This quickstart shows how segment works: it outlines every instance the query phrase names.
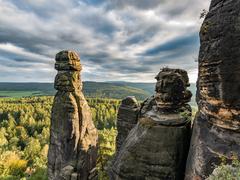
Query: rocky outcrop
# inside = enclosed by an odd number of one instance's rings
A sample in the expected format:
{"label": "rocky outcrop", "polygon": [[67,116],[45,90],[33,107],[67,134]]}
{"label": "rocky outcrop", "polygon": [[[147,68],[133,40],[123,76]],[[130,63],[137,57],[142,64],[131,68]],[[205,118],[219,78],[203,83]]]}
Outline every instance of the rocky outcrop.
{"label": "rocky outcrop", "polygon": [[199,111],[196,116],[194,125],[190,151],[188,159],[186,174],[186,180],[199,179],[204,179],[210,175],[215,166],[221,163],[221,159],[224,158],[230,162],[233,155],[240,157],[240,59],[239,43],[240,35],[240,0],[212,0],[209,11],[203,23],[200,34],[201,44],[199,56],[199,71],[197,97]]}
{"label": "rocky outcrop", "polygon": [[51,118],[50,143],[48,157],[48,176],[49,180],[79,180],[96,179],[96,170],[95,170],[97,155],[97,131],[93,123],[90,109],[86,101],[82,92],[82,86],[80,74],[82,67],[80,63],[80,59],[76,53],[71,51],[61,51],[56,56],[55,70],[58,70],[54,85],[57,92],[54,99]]}
{"label": "rocky outcrop", "polygon": [[157,179],[172,180],[180,180],[184,178],[184,173],[190,138],[190,126],[191,108],[187,103],[191,97],[191,93],[185,88],[189,86],[188,77],[186,71],[175,69],[171,69],[165,68],[157,75],[156,94],[144,101],[140,111],[137,125],[131,130],[114,160],[109,174],[111,179],[116,180],[153,180]]}
{"label": "rocky outcrop", "polygon": [[116,149],[117,153],[119,151],[121,146],[127,137],[129,133],[137,123],[139,110],[140,108],[138,103],[135,97],[129,96],[122,100],[121,104],[118,111],[117,120],[117,129],[118,133],[116,139]]}

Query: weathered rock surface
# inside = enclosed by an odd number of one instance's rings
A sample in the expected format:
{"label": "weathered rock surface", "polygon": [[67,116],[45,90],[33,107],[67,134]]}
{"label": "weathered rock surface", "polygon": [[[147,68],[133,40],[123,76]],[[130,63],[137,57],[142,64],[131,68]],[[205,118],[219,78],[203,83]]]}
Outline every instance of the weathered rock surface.
{"label": "weathered rock surface", "polygon": [[201,44],[199,56],[199,71],[197,97],[199,111],[195,119],[191,143],[186,172],[186,180],[199,179],[204,179],[210,175],[215,166],[221,162],[221,158],[223,157],[230,161],[233,154],[240,158],[240,59],[240,53],[239,49],[240,45],[240,0],[212,0],[209,12],[206,17],[202,26],[200,34]]}
{"label": "weathered rock surface", "polygon": [[159,179],[166,180],[180,180],[184,178],[185,165],[189,146],[190,136],[190,124],[191,110],[190,106],[186,104],[191,98],[191,93],[185,88],[189,85],[186,71],[166,68],[157,75],[156,94],[148,99],[142,104],[137,125],[131,130],[114,160],[109,174],[111,179],[118,180],[155,180]]}
{"label": "weathered rock surface", "polygon": [[82,67],[80,63],[80,59],[76,53],[71,51],[61,51],[56,56],[55,68],[59,71],[55,79],[55,89],[57,89],[52,109],[50,137],[50,143],[48,157],[48,176],[49,180],[80,180],[95,179],[98,177],[95,169],[97,156],[97,131],[93,123],[90,109],[86,101],[82,92],[82,86],[80,74]]}
{"label": "weathered rock surface", "polygon": [[118,133],[116,139],[116,149],[117,153],[119,151],[121,146],[127,137],[129,133],[137,123],[138,119],[138,115],[140,107],[135,97],[133,97],[129,96],[122,100],[121,104],[118,111],[117,120],[117,129]]}

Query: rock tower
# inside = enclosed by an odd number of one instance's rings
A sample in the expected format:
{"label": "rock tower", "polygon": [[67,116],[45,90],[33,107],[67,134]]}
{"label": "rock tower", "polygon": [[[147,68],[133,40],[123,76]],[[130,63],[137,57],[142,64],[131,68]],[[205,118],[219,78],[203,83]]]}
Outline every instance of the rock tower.
{"label": "rock tower", "polygon": [[141,106],[137,125],[131,130],[114,160],[109,174],[112,180],[130,180],[134,179],[141,180],[149,179],[180,180],[184,178],[185,165],[189,146],[190,137],[191,109],[187,102],[189,102],[192,94],[186,89],[189,85],[188,78],[186,71],[178,69],[174,69],[164,68],[156,77],[157,81],[156,88],[156,93],[145,101]]}
{"label": "rock tower", "polygon": [[129,96],[122,100],[121,104],[118,111],[117,120],[117,129],[118,133],[116,139],[116,149],[117,153],[119,151],[121,146],[127,137],[129,133],[137,123],[138,119],[138,115],[140,107],[135,97]]}
{"label": "rock tower", "polygon": [[82,68],[79,57],[74,51],[61,51],[56,56],[55,68],[58,72],[55,81],[54,86],[57,91],[54,99],[51,118],[50,143],[48,157],[48,176],[49,180],[78,180],[97,179],[97,174],[95,169],[97,156],[97,139],[98,137],[96,128],[94,126],[89,106],[82,92],[82,85],[80,73]]}
{"label": "rock tower", "polygon": [[240,157],[240,58],[240,53],[239,49],[240,43],[240,0],[212,0],[209,12],[206,17],[201,28],[200,36],[201,44],[199,56],[199,73],[197,87],[197,102],[199,107],[199,111],[196,116],[193,131],[189,156],[188,157],[186,176],[186,180],[199,179],[204,179],[211,174],[215,166],[220,164],[223,157],[230,162],[233,155]]}

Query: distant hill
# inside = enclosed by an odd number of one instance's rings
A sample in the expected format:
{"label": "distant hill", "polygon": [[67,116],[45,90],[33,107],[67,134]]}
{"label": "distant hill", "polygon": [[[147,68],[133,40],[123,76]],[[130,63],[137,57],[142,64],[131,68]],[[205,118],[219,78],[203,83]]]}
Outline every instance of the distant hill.
{"label": "distant hill", "polygon": [[93,97],[110,98],[121,99],[127,96],[134,96],[138,99],[140,99],[142,100],[151,95],[151,93],[147,91],[146,92],[143,88],[139,88],[136,86],[134,86],[129,83],[113,82],[92,82],[88,81],[83,83],[83,90],[85,95],[89,97]]}
{"label": "distant hill", "polygon": [[[132,86],[128,86],[127,84],[118,83],[98,82],[93,82],[87,81],[89,82],[83,82],[83,88],[84,94],[88,97],[110,98],[121,99],[127,96],[135,96],[139,99],[143,99],[149,96],[151,93],[143,89]],[[54,87],[53,83],[0,83],[0,97],[14,97],[31,96],[50,95],[54,95],[56,91]]]}
{"label": "distant hill", "polygon": [[150,93],[150,95],[154,93],[155,85],[155,83],[140,83],[126,82],[122,82],[114,81],[116,82],[112,81],[114,82],[109,82],[109,83],[117,85],[126,86],[128,86],[136,88],[141,89],[149,93]]}
{"label": "distant hill", "polygon": [[49,95],[53,95],[55,92],[54,88],[53,83],[10,83],[0,82],[0,91],[7,91],[5,92],[12,91],[35,91],[42,92],[44,94]]}
{"label": "distant hill", "polygon": [[[152,95],[154,92],[155,83],[143,83],[121,82],[97,82],[87,81],[83,83],[83,88],[84,94],[88,97],[110,98],[121,99],[127,96],[135,96],[137,99],[142,100]],[[50,95],[54,95],[56,91],[54,89],[53,83],[0,83],[0,97],[14,97],[33,96]],[[194,103],[196,88],[196,84],[191,84],[190,90],[191,90],[193,94],[192,103]]]}

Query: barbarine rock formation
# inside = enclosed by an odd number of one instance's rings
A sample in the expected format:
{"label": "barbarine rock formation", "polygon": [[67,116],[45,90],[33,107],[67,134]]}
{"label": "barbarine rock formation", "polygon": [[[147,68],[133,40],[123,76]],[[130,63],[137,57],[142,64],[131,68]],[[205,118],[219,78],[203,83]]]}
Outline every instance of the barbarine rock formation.
{"label": "barbarine rock formation", "polygon": [[132,179],[143,180],[147,179],[150,180],[160,179],[169,180],[180,180],[184,178],[184,173],[190,138],[190,125],[191,109],[187,102],[189,102],[192,94],[186,89],[189,85],[188,78],[186,71],[178,69],[174,69],[164,68],[156,77],[157,81],[156,86],[156,93],[151,97],[142,103],[137,124],[130,132],[126,139],[121,146],[120,150],[117,154],[109,171],[110,179],[115,180],[134,180]]}
{"label": "barbarine rock formation", "polygon": [[240,43],[240,0],[212,0],[209,11],[202,25],[200,34],[201,44],[199,56],[199,74],[197,86],[197,100],[199,108],[194,124],[190,150],[187,166],[186,175],[186,180],[199,179],[204,179],[211,174],[215,166],[220,164],[223,157],[230,163],[233,156],[240,158],[240,59],[240,53],[239,49]]}
{"label": "barbarine rock formation", "polygon": [[97,174],[95,169],[97,156],[97,137],[98,139],[97,131],[93,123],[90,109],[86,101],[82,92],[82,84],[80,74],[82,68],[79,57],[75,52],[69,51],[61,51],[56,56],[55,68],[58,72],[56,77],[54,86],[57,91],[54,99],[51,118],[50,141],[48,156],[48,176],[49,180],[78,180],[97,179]]}
{"label": "barbarine rock formation", "polygon": [[138,119],[138,115],[140,107],[135,97],[129,96],[122,100],[121,104],[118,111],[117,120],[117,131],[118,133],[116,139],[116,149],[117,153],[119,151],[121,146],[127,137],[129,133],[137,123]]}

